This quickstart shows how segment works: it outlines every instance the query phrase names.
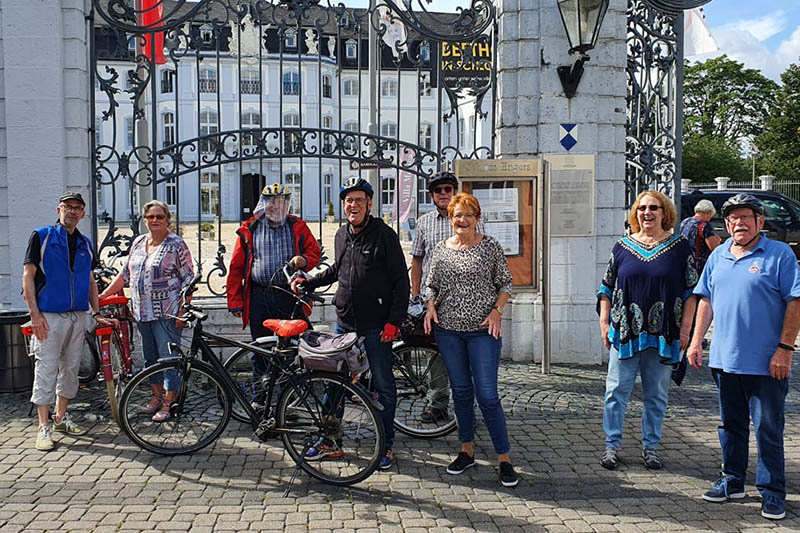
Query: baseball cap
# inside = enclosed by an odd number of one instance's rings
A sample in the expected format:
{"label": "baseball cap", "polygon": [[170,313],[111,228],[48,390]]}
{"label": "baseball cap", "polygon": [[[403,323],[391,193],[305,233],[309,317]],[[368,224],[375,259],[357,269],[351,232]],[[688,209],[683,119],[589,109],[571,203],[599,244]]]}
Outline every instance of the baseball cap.
{"label": "baseball cap", "polygon": [[59,203],[62,203],[68,200],[73,200],[78,202],[85,207],[86,204],[81,194],[77,192],[65,192],[59,199]]}

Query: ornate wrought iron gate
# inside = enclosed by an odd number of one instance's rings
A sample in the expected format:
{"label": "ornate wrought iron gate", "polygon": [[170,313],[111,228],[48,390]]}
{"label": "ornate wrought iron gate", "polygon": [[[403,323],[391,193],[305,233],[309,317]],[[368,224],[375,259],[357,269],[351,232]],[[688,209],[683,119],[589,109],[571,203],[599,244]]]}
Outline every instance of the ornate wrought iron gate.
{"label": "ornate wrought iron gate", "polygon": [[322,241],[326,217],[338,214],[338,185],[351,174],[372,175],[382,211],[401,231],[405,218],[431,206],[424,183],[427,177],[458,158],[494,158],[496,13],[491,0],[473,0],[469,9],[447,14],[428,11],[428,1],[379,0],[377,6],[358,10],[330,0],[135,0],[97,0],[93,0],[90,27],[92,38],[92,113],[96,117],[91,156],[97,227],[95,236],[101,255],[125,250],[140,229],[139,206],[154,198],[171,205],[176,230],[188,241],[211,294],[223,295],[227,261],[225,247],[233,242],[233,229],[247,217],[265,183],[279,182],[291,186],[294,213],[308,219]]}

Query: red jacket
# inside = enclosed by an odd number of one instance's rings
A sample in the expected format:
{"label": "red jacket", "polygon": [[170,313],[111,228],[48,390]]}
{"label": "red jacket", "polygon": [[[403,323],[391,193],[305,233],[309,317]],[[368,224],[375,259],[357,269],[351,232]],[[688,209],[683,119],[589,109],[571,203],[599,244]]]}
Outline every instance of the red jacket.
{"label": "red jacket", "polygon": [[[239,238],[235,242],[226,283],[228,310],[231,312],[242,311],[243,327],[248,326],[250,295],[251,273],[253,262],[253,241],[251,227],[254,222],[264,215],[257,215],[244,222],[236,232]],[[288,215],[287,221],[294,239],[295,250],[293,255],[300,255],[306,259],[307,264],[304,270],[308,271],[318,266],[321,250],[317,241],[304,221],[293,215]]]}

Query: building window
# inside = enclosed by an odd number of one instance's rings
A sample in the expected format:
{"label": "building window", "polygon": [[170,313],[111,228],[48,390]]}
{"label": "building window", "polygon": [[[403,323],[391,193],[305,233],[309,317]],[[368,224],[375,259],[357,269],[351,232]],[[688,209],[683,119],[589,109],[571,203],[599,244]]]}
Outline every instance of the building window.
{"label": "building window", "polygon": [[381,96],[386,97],[396,97],[398,90],[398,85],[397,81],[393,80],[384,80],[381,85]]}
{"label": "building window", "polygon": [[135,35],[128,38],[128,51],[129,51],[135,54],[136,52],[137,44]]}
{"label": "building window", "polygon": [[323,176],[323,200],[326,211],[327,215],[327,207],[332,201],[332,190],[333,174],[328,173]]}
{"label": "building window", "polygon": [[301,182],[299,173],[286,173],[284,181],[284,185],[288,187],[291,191],[290,202],[290,212],[294,214],[300,214],[301,198]]}
{"label": "building window", "polygon": [[350,134],[345,136],[343,143],[345,149],[352,152],[355,148],[358,141],[358,123],[354,122],[351,122],[344,125],[344,130]]}
{"label": "building window", "polygon": [[283,74],[283,95],[299,95],[299,89],[300,81],[299,74],[295,72],[288,72]]}
{"label": "building window", "polygon": [[345,50],[345,54],[347,59],[357,59],[357,43],[354,39],[350,39],[346,41]]}
{"label": "building window", "polygon": [[[333,135],[329,133],[325,132],[323,135],[323,153],[331,153],[333,150],[332,146],[333,140]],[[324,130],[328,130],[332,129],[332,123],[333,121],[331,116],[324,116],[322,126]]]}
{"label": "building window", "polygon": [[332,80],[330,75],[324,75],[322,79],[322,92],[324,98],[332,98]]}
{"label": "building window", "polygon": [[99,216],[105,210],[104,205],[104,201],[103,186],[99,183],[97,183],[96,188],[96,210]]}
{"label": "building window", "polygon": [[205,172],[201,174],[201,214],[214,216],[218,215],[219,201],[219,175],[215,172]]}
{"label": "building window", "polygon": [[349,16],[347,14],[343,14],[340,20],[340,26],[345,28],[349,26],[350,24]]}
{"label": "building window", "polygon": [[284,47],[287,48],[297,48],[297,33],[294,29],[290,29],[285,32]]}
{"label": "building window", "polygon": [[344,80],[343,86],[343,90],[344,96],[358,96],[359,90],[358,80],[354,78]]}
{"label": "building window", "polygon": [[421,97],[431,96],[431,86],[429,80],[428,74],[422,74],[419,79],[419,93]]}
{"label": "building window", "polygon": [[[255,112],[247,112],[242,115],[241,122],[241,129],[257,129],[261,127],[261,117],[259,113]],[[242,133],[242,145],[247,148],[252,149],[256,144],[259,138],[259,133]]]}
{"label": "building window", "polygon": [[[213,135],[219,131],[218,114],[214,111],[204,111],[200,113],[200,136]],[[200,140],[200,149],[202,153],[210,153],[214,151],[215,142],[212,141],[212,138],[208,138]]]}
{"label": "building window", "polygon": [[258,70],[251,70],[250,69],[241,71],[240,76],[240,92],[243,94],[260,94],[261,90],[261,86],[259,72]]}
{"label": "building window", "polygon": [[421,44],[420,49],[420,57],[424,62],[430,61],[430,44],[426,41]]}
{"label": "building window", "polygon": [[[288,154],[298,153],[300,151],[301,139],[299,131],[300,121],[299,114],[294,113],[290,113],[283,116],[284,136],[284,152]],[[294,132],[289,130],[293,128],[297,128]]]}
{"label": "building window", "polygon": [[465,148],[465,126],[464,119],[460,118],[458,121],[458,149]]}
{"label": "building window", "polygon": [[394,201],[395,182],[395,178],[391,177],[382,177],[382,183],[381,198],[383,206],[393,205]]}
{"label": "building window", "polygon": [[103,122],[102,117],[98,116],[95,120],[95,129],[94,133],[95,147],[101,146],[103,141]]}
{"label": "building window", "polygon": [[125,117],[126,139],[126,145],[128,149],[132,149],[135,145],[135,141],[134,120],[132,117]]}
{"label": "building window", "polygon": [[161,72],[161,94],[174,93],[174,88],[175,70],[169,69],[163,69]]}
{"label": "building window", "polygon": [[174,207],[177,205],[177,178],[170,178],[166,180],[165,187],[165,201],[169,206]]}
{"label": "building window", "polygon": [[213,93],[217,91],[217,75],[215,70],[207,68],[200,69],[199,78],[199,91],[207,93]]}
{"label": "building window", "polygon": [[213,27],[209,24],[205,24],[200,27],[199,31],[200,35],[200,38],[203,43],[209,44],[213,43]]}
{"label": "building window", "polygon": [[476,137],[477,115],[472,115],[470,118],[470,122],[469,141],[472,148],[474,148],[475,141]]}
{"label": "building window", "polygon": [[419,138],[420,146],[428,150],[432,149],[432,124],[420,124],[420,134]]}
{"label": "building window", "polygon": [[175,120],[173,112],[167,112],[162,115],[163,127],[163,147],[167,147],[173,145],[175,142]]}
{"label": "building window", "polygon": [[385,123],[381,125],[381,136],[391,138],[397,138],[397,125],[394,123],[388,122],[390,123]]}
{"label": "building window", "polygon": [[427,179],[423,177],[417,177],[417,201],[418,205],[431,203],[431,197],[428,191],[427,183]]}

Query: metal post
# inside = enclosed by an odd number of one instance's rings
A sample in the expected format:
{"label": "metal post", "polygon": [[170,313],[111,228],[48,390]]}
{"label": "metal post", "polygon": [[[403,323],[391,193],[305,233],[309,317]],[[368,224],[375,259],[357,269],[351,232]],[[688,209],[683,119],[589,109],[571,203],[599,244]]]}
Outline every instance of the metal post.
{"label": "metal post", "polygon": [[551,333],[550,328],[551,316],[551,298],[550,283],[551,275],[549,258],[551,245],[550,224],[550,207],[551,203],[550,182],[550,170],[549,165],[546,161],[542,161],[541,172],[542,177],[543,199],[542,235],[543,239],[542,254],[542,316],[543,326],[542,330],[543,344],[543,350],[541,366],[541,373],[546,374],[550,373],[551,351]]}
{"label": "metal post", "polygon": [[[370,0],[368,22],[369,26],[368,39],[368,55],[369,87],[370,95],[368,111],[369,117],[368,132],[373,140],[379,133],[378,118],[378,108],[377,77],[379,54],[379,50],[377,32],[372,19],[375,15],[377,0]],[[369,169],[367,174],[368,180],[372,186],[374,191],[379,191],[379,170],[376,163],[374,167]],[[379,195],[373,203],[372,216],[380,217],[380,208],[381,199]],[[377,147],[373,142],[371,150],[373,156]]]}

